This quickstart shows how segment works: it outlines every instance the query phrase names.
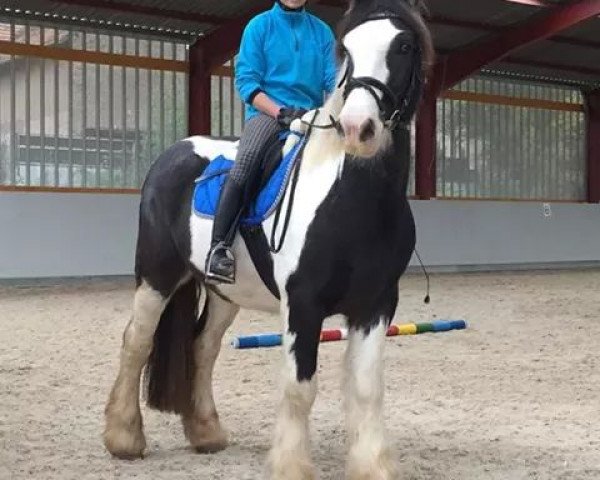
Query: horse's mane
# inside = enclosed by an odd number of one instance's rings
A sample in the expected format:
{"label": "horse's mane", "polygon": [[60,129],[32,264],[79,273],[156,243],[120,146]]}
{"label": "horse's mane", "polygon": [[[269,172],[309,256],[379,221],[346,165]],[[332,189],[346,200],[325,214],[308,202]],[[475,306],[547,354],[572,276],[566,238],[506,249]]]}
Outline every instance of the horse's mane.
{"label": "horse's mane", "polygon": [[[420,42],[423,68],[426,72],[433,64],[435,55],[431,35],[423,19],[423,14],[425,11],[425,6],[423,0],[350,0],[349,4],[349,8],[337,27],[338,47],[342,38],[351,30],[363,22],[367,16],[375,11],[388,11],[399,17],[404,24],[414,31]],[[339,50],[337,54],[342,54]]]}

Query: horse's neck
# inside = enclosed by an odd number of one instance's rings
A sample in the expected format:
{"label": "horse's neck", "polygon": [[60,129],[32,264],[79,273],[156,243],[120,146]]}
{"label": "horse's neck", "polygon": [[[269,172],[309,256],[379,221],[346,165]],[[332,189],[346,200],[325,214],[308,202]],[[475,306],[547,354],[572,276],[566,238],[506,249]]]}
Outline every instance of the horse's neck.
{"label": "horse's neck", "polygon": [[391,147],[382,156],[383,167],[388,178],[392,179],[398,186],[398,192],[401,196],[406,197],[410,172],[411,152],[411,141],[410,130],[402,128],[392,132],[392,140]]}
{"label": "horse's neck", "polygon": [[[307,167],[315,166],[324,162],[332,161],[337,163],[341,162],[344,156],[343,143],[338,133],[335,129],[324,129],[314,128],[308,141],[305,148],[304,155],[305,162]],[[326,125],[330,123],[332,118],[338,119],[343,106],[343,98],[341,89],[336,89],[327,101],[323,107],[319,109],[319,114],[314,120],[314,125]]]}

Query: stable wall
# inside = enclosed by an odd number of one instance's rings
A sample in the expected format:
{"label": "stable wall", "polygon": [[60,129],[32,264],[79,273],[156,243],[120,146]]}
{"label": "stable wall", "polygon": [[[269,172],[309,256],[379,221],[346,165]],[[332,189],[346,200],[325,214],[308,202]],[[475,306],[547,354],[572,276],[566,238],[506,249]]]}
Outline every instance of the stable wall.
{"label": "stable wall", "polygon": [[[551,204],[551,215],[547,216],[541,203],[431,200],[412,202],[417,226],[419,251],[424,262],[435,270],[470,270],[600,264],[600,205],[582,204]],[[139,196],[118,194],[33,193],[0,192],[0,279],[130,275],[133,270]]]}
{"label": "stable wall", "polygon": [[121,275],[129,275],[133,272],[139,196],[118,194],[42,193],[26,193],[0,192],[0,279]]}
{"label": "stable wall", "polygon": [[600,204],[550,203],[548,208],[540,202],[501,202],[437,200],[411,202],[417,226],[417,247],[425,264],[445,269],[476,270],[506,268],[580,266],[591,264],[600,265]]}

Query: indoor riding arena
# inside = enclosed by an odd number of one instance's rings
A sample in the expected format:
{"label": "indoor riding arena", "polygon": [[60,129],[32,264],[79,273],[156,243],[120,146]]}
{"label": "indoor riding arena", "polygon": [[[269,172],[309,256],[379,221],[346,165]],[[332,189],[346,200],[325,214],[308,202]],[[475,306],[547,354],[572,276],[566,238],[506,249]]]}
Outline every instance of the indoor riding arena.
{"label": "indoor riding arena", "polygon": [[[393,323],[405,326],[385,341],[385,394],[383,414],[391,452],[398,465],[399,480],[598,480],[600,469],[600,0],[426,0],[426,18],[437,52],[412,131],[412,161],[408,188],[417,230],[417,250],[429,277],[431,302],[424,303],[428,281],[415,255],[399,286],[399,304]],[[214,373],[214,395],[220,418],[229,433],[229,447],[216,453],[197,454],[185,438],[179,417],[142,407],[147,445],[143,459],[114,459],[103,446],[104,410],[118,367],[123,332],[131,316],[135,283],[133,274],[141,187],[151,163],[176,140],[192,135],[239,137],[244,124],[244,108],[234,86],[235,60],[243,29],[254,15],[271,7],[273,1],[212,0],[0,0],[0,479],[264,479],[279,398],[282,347],[236,349],[231,343],[240,336],[281,332],[278,316],[243,309],[224,337]],[[343,402],[343,359],[348,340],[321,342],[318,361],[319,391],[310,419],[312,458],[321,480],[344,480],[347,450]],[[306,7],[334,28],[348,7],[346,0],[311,0]],[[466,328],[444,331],[439,320],[464,320]],[[343,318],[327,318],[326,329],[343,328]]]}

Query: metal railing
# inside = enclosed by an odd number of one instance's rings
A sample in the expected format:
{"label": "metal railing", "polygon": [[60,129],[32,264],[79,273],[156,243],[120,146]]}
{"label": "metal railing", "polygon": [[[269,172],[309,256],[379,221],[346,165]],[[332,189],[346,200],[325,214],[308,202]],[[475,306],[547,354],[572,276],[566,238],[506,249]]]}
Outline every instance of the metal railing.
{"label": "metal railing", "polygon": [[498,78],[477,77],[465,81],[438,104],[437,167],[437,192],[439,197],[464,198],[535,199],[573,201],[584,200],[586,195],[585,134],[585,118],[581,93],[576,89],[559,86],[524,83]]}
{"label": "metal railing", "polygon": [[98,30],[82,30],[58,25],[23,23],[0,17],[0,185],[81,188],[139,188],[152,160],[170,144],[187,134],[187,50],[185,44],[158,37],[123,34]]}

